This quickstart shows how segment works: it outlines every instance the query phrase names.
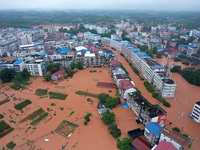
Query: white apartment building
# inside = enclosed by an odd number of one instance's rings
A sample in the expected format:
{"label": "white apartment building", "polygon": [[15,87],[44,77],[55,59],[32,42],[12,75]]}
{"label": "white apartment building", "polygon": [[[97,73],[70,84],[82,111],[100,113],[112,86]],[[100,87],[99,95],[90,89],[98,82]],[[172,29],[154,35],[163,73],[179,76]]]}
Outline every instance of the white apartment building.
{"label": "white apartment building", "polygon": [[200,101],[199,101],[195,103],[193,110],[191,114],[191,115],[196,122],[200,123]]}
{"label": "white apartment building", "polygon": [[101,39],[101,36],[97,34],[93,34],[89,32],[85,32],[84,35],[84,39],[94,40],[97,41]]}

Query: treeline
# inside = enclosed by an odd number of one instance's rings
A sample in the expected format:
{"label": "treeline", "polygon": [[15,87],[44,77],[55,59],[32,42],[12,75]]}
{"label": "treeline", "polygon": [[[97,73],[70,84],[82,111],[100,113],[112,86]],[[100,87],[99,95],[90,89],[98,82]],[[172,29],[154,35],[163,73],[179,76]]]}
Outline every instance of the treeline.
{"label": "treeline", "polygon": [[181,67],[182,66],[175,65],[171,70],[171,72],[176,72],[182,75],[183,78],[187,80],[190,84],[194,84],[195,85],[200,86],[200,69],[196,70],[194,70],[190,68],[186,68],[182,70]]}
{"label": "treeline", "polygon": [[176,25],[179,29],[182,26],[190,29],[200,27],[200,17],[199,19],[200,12],[155,12],[153,11],[146,13],[140,11],[128,10],[86,10],[64,11],[22,11],[24,10],[18,11],[10,11],[2,10],[0,13],[0,28],[14,27],[15,28],[31,28],[31,26],[44,24],[45,25],[59,24],[66,25],[77,25],[80,23],[84,23],[97,24],[102,25],[115,23],[122,20],[125,21],[130,21],[131,24],[136,23],[140,23],[138,24],[144,23],[144,31],[150,31],[150,25],[156,26],[159,24],[163,24],[174,23],[174,20],[176,20]]}

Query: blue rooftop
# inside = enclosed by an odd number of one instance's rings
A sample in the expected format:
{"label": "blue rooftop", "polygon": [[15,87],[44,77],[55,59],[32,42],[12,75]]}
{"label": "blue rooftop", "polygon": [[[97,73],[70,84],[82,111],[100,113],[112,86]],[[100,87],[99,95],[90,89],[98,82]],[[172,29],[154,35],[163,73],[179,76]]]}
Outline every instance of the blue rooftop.
{"label": "blue rooftop", "polygon": [[157,46],[161,44],[159,43],[154,44],[157,45]]}
{"label": "blue rooftop", "polygon": [[24,59],[20,60],[17,60],[13,63],[16,64],[20,64],[23,60]]}
{"label": "blue rooftop", "polygon": [[126,47],[134,47],[136,45],[126,45]]}
{"label": "blue rooftop", "polygon": [[134,51],[140,51],[140,49],[138,48],[132,48],[129,50]]}
{"label": "blue rooftop", "polygon": [[155,36],[152,36],[152,38],[155,38]]}
{"label": "blue rooftop", "polygon": [[119,38],[113,38],[113,40],[117,41],[121,41],[121,39]]}
{"label": "blue rooftop", "polygon": [[70,50],[68,49],[60,49],[55,52],[66,53],[70,52]]}
{"label": "blue rooftop", "polygon": [[157,37],[159,38],[155,38],[158,39],[163,39],[161,37]]}
{"label": "blue rooftop", "polygon": [[108,55],[109,54],[113,54],[113,52],[107,52],[106,54]]}
{"label": "blue rooftop", "polygon": [[104,37],[100,38],[106,40],[110,41],[110,38]]}
{"label": "blue rooftop", "polygon": [[152,69],[164,69],[164,67],[160,65],[155,65],[157,66],[151,66]]}
{"label": "blue rooftop", "polygon": [[130,42],[128,41],[119,41],[124,44],[128,44]]}
{"label": "blue rooftop", "polygon": [[98,43],[98,41],[94,41],[91,43]]}
{"label": "blue rooftop", "polygon": [[144,52],[136,52],[135,54],[138,56],[142,55],[146,55],[146,53]]}
{"label": "blue rooftop", "polygon": [[150,123],[146,126],[145,127],[151,134],[152,135],[158,136],[159,135],[161,130],[162,130],[162,128],[159,124],[155,122],[152,122]]}
{"label": "blue rooftop", "polygon": [[194,48],[198,48],[196,46],[190,45],[185,45],[182,44],[178,46],[188,47],[187,48],[189,47]]}
{"label": "blue rooftop", "polygon": [[47,53],[42,53],[39,55],[47,55]]}
{"label": "blue rooftop", "polygon": [[166,36],[166,38],[171,38],[171,36]]}

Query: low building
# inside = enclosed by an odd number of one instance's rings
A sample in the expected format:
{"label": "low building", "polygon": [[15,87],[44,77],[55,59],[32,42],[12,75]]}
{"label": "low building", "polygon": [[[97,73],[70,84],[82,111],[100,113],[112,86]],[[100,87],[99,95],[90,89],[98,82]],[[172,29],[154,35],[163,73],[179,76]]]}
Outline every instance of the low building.
{"label": "low building", "polygon": [[193,110],[191,114],[191,116],[196,122],[200,123],[200,101],[199,101],[195,103]]}
{"label": "low building", "polygon": [[135,139],[134,139],[132,143],[132,145],[135,149],[133,150],[151,150],[152,146],[150,144],[140,137],[139,137]]}
{"label": "low building", "polygon": [[161,126],[163,127],[166,119],[167,113],[167,112],[158,105],[153,105],[146,99],[140,94],[139,93],[135,93],[133,94],[129,94],[127,100],[128,105],[129,105],[132,110],[136,115],[139,119],[142,124],[146,126],[147,125],[151,122],[156,122]]}
{"label": "low building", "polygon": [[151,150],[178,150],[172,143],[164,141],[161,141],[159,144],[154,146]]}
{"label": "low building", "polygon": [[159,142],[164,141],[172,143],[178,150],[182,150],[186,149],[188,142],[188,138],[187,138],[181,134],[173,130],[169,130],[165,128],[162,131],[161,129],[161,134]]}
{"label": "low building", "polygon": [[160,136],[160,132],[162,129],[162,127],[156,122],[152,122],[150,123],[146,126],[145,127],[144,135],[146,139],[152,146],[158,143]]}
{"label": "low building", "polygon": [[65,71],[66,70],[62,69],[58,71],[53,74],[52,73],[51,79],[53,80],[57,80],[61,78],[65,73]]}
{"label": "low building", "polygon": [[73,56],[68,56],[68,57],[60,59],[57,59],[53,60],[53,64],[58,63],[62,64],[61,65],[61,68],[69,68],[71,63],[73,62],[74,58]]}

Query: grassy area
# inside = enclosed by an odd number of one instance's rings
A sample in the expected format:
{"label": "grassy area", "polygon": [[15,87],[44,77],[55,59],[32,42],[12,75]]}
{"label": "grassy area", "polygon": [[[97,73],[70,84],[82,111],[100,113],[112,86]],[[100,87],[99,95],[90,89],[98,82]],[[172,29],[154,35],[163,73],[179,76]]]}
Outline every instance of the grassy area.
{"label": "grassy area", "polygon": [[2,119],[2,121],[0,121],[0,138],[1,138],[9,133],[15,129],[13,128],[12,128],[8,125],[10,124],[5,123]]}
{"label": "grassy area", "polygon": [[33,120],[45,112],[42,108],[39,108],[39,109],[35,111],[31,114],[26,117],[20,121],[18,122],[21,123],[22,123],[26,121],[27,120]]}
{"label": "grassy area", "polygon": [[19,110],[32,103],[30,100],[26,99],[26,100],[22,102],[15,105],[14,108],[18,110]]}
{"label": "grassy area", "polygon": [[51,99],[56,99],[65,100],[68,95],[66,94],[59,93],[53,92],[49,92],[50,98]]}
{"label": "grassy area", "polygon": [[34,120],[29,124],[34,125],[35,125],[42,120],[48,116],[48,112],[46,112],[44,113],[38,117],[38,118]]}
{"label": "grassy area", "polygon": [[98,96],[98,94],[88,93],[90,92],[79,91],[74,92],[79,95],[83,95],[92,97],[97,98]]}
{"label": "grassy area", "polygon": [[38,89],[35,91],[35,95],[42,96],[47,95],[48,91],[47,89]]}
{"label": "grassy area", "polygon": [[11,100],[7,98],[5,99],[1,101],[0,100],[0,105],[4,105],[2,104],[9,102]]}

